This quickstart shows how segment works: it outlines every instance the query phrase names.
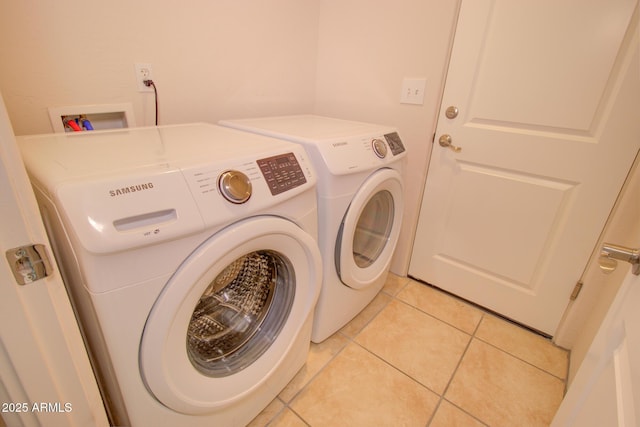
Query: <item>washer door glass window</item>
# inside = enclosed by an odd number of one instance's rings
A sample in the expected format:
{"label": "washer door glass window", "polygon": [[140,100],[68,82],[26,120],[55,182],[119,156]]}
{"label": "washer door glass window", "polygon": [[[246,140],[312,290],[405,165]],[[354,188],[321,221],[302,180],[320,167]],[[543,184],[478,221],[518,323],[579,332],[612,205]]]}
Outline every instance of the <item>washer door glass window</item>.
{"label": "washer door glass window", "polygon": [[299,359],[303,362],[309,344],[313,312],[321,286],[322,259],[315,239],[290,221],[271,216],[259,216],[239,221],[211,236],[186,258],[164,286],[149,313],[140,344],[139,362],[144,383],[156,399],[167,407],[184,414],[198,414],[207,413],[245,399],[263,384],[275,379],[269,376],[287,371],[280,366]]}
{"label": "washer door glass window", "polygon": [[356,225],[355,232],[353,238],[353,255],[354,261],[359,268],[367,268],[377,260],[382,252],[388,241],[392,229],[394,214],[394,204],[393,197],[389,191],[384,190],[375,194],[368,202],[364,208]]}
{"label": "washer door glass window", "polygon": [[230,375],[250,365],[267,350],[283,326],[290,312],[295,293],[293,270],[289,260],[281,254],[273,251],[254,251],[237,259],[227,266],[209,285],[198,302],[189,322],[187,337],[187,350],[191,361],[196,369],[208,376],[219,377]]}

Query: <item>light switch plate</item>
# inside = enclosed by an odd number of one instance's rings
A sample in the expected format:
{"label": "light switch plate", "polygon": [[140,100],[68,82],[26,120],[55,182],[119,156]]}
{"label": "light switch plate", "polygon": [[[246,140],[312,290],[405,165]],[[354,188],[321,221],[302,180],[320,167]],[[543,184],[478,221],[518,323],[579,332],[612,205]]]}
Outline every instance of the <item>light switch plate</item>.
{"label": "light switch plate", "polygon": [[426,84],[426,79],[422,78],[403,78],[402,90],[400,99],[400,103],[406,104],[410,104],[423,105],[424,101],[425,92]]}

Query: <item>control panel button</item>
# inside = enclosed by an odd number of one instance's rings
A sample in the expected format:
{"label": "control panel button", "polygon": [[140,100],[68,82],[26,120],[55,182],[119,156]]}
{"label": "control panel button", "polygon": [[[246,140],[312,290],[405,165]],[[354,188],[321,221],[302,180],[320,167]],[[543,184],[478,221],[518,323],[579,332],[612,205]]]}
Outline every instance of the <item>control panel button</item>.
{"label": "control panel button", "polygon": [[376,138],[372,142],[372,146],[373,150],[377,157],[381,158],[385,158],[387,154],[387,147],[384,141]]}
{"label": "control panel button", "polygon": [[218,179],[218,186],[224,198],[230,202],[236,204],[242,204],[250,199],[252,192],[252,185],[246,174],[236,170],[229,170],[221,174]]}

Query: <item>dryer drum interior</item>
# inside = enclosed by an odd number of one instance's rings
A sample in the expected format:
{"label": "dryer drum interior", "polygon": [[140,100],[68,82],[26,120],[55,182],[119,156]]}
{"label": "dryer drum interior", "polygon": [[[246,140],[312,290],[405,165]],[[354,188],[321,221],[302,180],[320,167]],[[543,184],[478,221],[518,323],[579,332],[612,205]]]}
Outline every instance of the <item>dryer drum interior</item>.
{"label": "dryer drum interior", "polygon": [[252,252],[237,259],[230,264],[212,280],[198,302],[190,320],[187,333],[187,351],[192,364],[203,374],[213,377],[223,377],[239,371],[251,364],[265,352],[276,338],[288,318],[295,295],[295,282],[294,271],[289,260],[281,254],[274,251],[265,250]]}

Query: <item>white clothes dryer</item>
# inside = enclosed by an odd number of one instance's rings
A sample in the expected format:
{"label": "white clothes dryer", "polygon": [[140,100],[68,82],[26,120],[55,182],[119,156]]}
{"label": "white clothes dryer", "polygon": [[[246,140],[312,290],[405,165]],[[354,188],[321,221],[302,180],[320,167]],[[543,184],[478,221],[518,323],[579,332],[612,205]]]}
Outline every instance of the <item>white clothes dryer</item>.
{"label": "white clothes dryer", "polygon": [[378,293],[383,286],[397,242],[402,222],[404,206],[403,197],[402,160],[407,154],[396,128],[312,115],[297,115],[220,121],[220,125],[297,142],[305,147],[318,174],[319,246],[323,257],[323,286],[316,311],[311,340],[317,343],[327,338],[355,317]]}
{"label": "white clothes dryer", "polygon": [[304,150],[297,144],[212,125],[187,125],[20,137],[19,142],[63,276],[70,294],[113,425],[190,427],[245,426],[280,392],[307,360],[314,309],[321,287],[321,257],[317,243],[316,176]]}

